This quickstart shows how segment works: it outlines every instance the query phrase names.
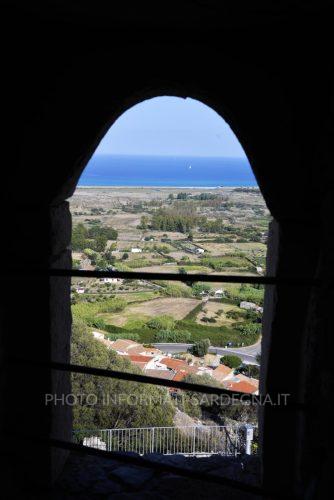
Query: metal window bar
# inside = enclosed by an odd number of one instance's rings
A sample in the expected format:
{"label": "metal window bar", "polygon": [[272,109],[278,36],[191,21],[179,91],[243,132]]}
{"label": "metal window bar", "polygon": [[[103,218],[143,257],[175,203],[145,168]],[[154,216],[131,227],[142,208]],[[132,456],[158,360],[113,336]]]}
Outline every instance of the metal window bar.
{"label": "metal window bar", "polygon": [[[249,402],[252,404],[260,404],[267,399],[259,395],[254,395],[222,388],[179,381],[168,380],[156,377],[144,375],[98,368],[51,361],[52,362],[45,362],[40,360],[36,360],[20,358],[11,358],[7,360],[7,364],[25,366],[34,366],[41,369],[52,369],[105,377],[137,382],[174,388],[207,394],[214,394],[220,396],[227,396],[230,398],[239,399],[245,402]],[[308,409],[311,407],[302,402],[295,401],[290,398],[286,405],[277,405],[272,407],[276,410],[302,410]]]}
{"label": "metal window bar", "polygon": [[[234,275],[225,276],[212,274],[208,275],[199,274],[187,275],[168,273],[152,273],[132,272],[110,271],[88,271],[68,269],[41,269],[16,270],[17,273],[40,276],[44,275],[56,277],[114,277],[153,280],[170,280],[186,282],[197,282],[195,281],[238,283],[254,283],[267,285],[272,284],[304,286],[321,286],[322,282],[321,280],[302,277],[258,277]],[[11,358],[8,363],[13,363],[40,366],[65,371],[101,376],[150,384],[176,388],[209,394],[226,395],[236,397],[242,397],[244,401],[248,400],[252,402],[261,402],[261,397],[252,396],[233,391],[194,384],[164,380],[159,378],[122,372],[62,363],[50,362],[45,363],[36,360],[18,359]],[[289,404],[284,406],[280,405],[275,406],[276,409],[302,409],[306,408],[304,403],[289,400]]]}
{"label": "metal window bar", "polygon": [[191,283],[199,281],[204,282],[241,283],[271,285],[308,286],[321,286],[323,282],[317,278],[301,276],[254,276],[232,275],[202,274],[155,273],[151,272],[123,271],[112,271],[84,270],[49,268],[31,268],[27,269],[18,269],[2,270],[1,273],[5,275],[43,276],[62,277],[97,278],[110,277],[128,279],[138,279],[150,281],[157,281],[162,280],[187,282]]}
{"label": "metal window bar", "polygon": [[[41,268],[35,269],[27,269],[3,270],[1,274],[10,276],[18,274],[35,277],[43,276],[56,277],[72,277],[93,278],[112,277],[130,279],[142,279],[150,281],[159,280],[179,281],[189,283],[200,281],[206,282],[239,283],[251,283],[267,285],[309,286],[320,286],[324,283],[318,279],[300,276],[278,277],[261,276],[257,277],[252,276],[230,275],[226,276],[213,274],[207,275],[200,274],[190,275],[167,273],[154,273],[107,271],[85,271],[70,269],[45,269]],[[263,488],[227,478],[157,462],[153,462],[142,457],[136,457],[119,452],[120,444],[118,433],[118,451],[108,452],[102,449],[89,447],[53,438],[42,438],[38,436],[31,436],[21,435],[19,439],[42,443],[63,449],[102,457],[115,459],[123,462],[169,472],[190,478],[216,483],[238,490],[261,495],[268,494],[275,498],[279,497],[276,492],[265,492]],[[18,359],[10,358],[7,362],[14,364],[37,366],[65,371],[115,378],[153,384],[211,394],[225,394],[245,397],[245,394],[196,384],[190,384],[183,382],[176,382],[145,376],[62,363],[51,362],[45,363],[36,360]],[[304,409],[305,405],[301,403],[295,402],[286,406],[278,406],[274,408],[283,408]]]}

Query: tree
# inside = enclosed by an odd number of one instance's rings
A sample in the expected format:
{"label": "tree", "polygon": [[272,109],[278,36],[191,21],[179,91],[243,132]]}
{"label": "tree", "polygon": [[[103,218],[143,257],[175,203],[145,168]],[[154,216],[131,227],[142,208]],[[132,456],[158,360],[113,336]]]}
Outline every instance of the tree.
{"label": "tree", "polygon": [[193,344],[193,346],[189,349],[191,353],[195,356],[200,357],[204,357],[208,352],[211,344],[209,339],[203,339]]}
{"label": "tree", "polygon": [[181,192],[177,194],[177,199],[180,200],[186,200],[188,196],[189,195],[185,192]]}
{"label": "tree", "polygon": [[250,377],[254,378],[259,379],[260,375],[260,367],[256,365],[249,365],[244,364],[237,370],[241,373],[242,373],[247,376]]}
{"label": "tree", "polygon": [[149,218],[147,216],[143,215],[141,217],[140,224],[138,225],[138,229],[143,229],[143,230],[148,228],[149,220]]}
{"label": "tree", "polygon": [[95,240],[98,236],[102,235],[106,237],[108,241],[109,240],[116,240],[118,236],[118,231],[110,226],[101,226],[100,224],[96,224],[88,230],[88,237],[91,239]]}
{"label": "tree", "polygon": [[85,226],[81,223],[73,227],[72,236],[72,249],[75,250],[79,251],[83,251],[86,246],[87,239],[88,235],[88,231]]}
{"label": "tree", "polygon": [[105,258],[101,257],[98,257],[95,263],[97,270],[107,270],[108,268],[109,263],[108,262]]}
{"label": "tree", "polygon": [[189,232],[188,236],[188,240],[191,241],[193,241],[193,233],[191,232]]}
{"label": "tree", "polygon": [[238,368],[242,363],[242,359],[239,357],[235,355],[226,355],[220,358],[220,363],[225,365],[231,368]]}
{"label": "tree", "polygon": [[192,286],[193,295],[196,296],[200,296],[206,294],[210,294],[212,291],[213,290],[211,286],[205,283],[194,283]]}
{"label": "tree", "polygon": [[107,244],[107,238],[104,234],[100,234],[95,238],[94,245],[94,249],[98,252],[104,252],[105,249]]}
{"label": "tree", "polygon": [[[85,429],[118,428],[160,426],[172,426],[175,410],[167,389],[156,386],[87,375],[72,373],[72,392],[76,396],[76,403],[73,407],[73,427],[78,430]],[[118,355],[93,337],[86,324],[82,321],[74,319],[72,332],[71,359],[72,363],[82,365],[133,373],[141,373],[138,368],[130,364],[126,357]]]}
{"label": "tree", "polygon": [[127,260],[129,258],[129,254],[126,252],[125,252],[122,257],[122,260]]}
{"label": "tree", "polygon": [[[214,395],[206,394],[190,391],[183,391],[179,396],[177,400],[177,405],[180,410],[184,412],[193,417],[200,418],[202,417],[202,411],[203,409],[207,410],[210,409],[216,399]],[[189,374],[182,380],[185,382],[194,384],[207,385],[213,387],[221,387],[221,384],[212,377],[206,374],[201,375]]]}
{"label": "tree", "polygon": [[111,265],[115,263],[116,257],[113,255],[111,250],[106,250],[103,256],[104,258],[108,263],[108,264],[112,264]]}

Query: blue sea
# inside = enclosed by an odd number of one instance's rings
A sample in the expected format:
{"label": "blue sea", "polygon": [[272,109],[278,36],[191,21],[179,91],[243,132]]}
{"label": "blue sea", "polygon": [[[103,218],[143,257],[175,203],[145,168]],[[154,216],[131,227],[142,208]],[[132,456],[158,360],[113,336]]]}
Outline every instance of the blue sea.
{"label": "blue sea", "polygon": [[143,156],[111,155],[94,155],[86,167],[79,181],[79,186],[156,186],[179,187],[203,187],[232,186],[244,186],[249,187],[258,186],[247,158],[207,157]]}

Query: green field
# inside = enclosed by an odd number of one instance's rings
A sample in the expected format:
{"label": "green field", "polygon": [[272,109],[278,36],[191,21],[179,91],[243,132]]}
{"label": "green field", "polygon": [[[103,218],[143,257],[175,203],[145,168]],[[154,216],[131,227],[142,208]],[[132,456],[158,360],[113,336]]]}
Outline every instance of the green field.
{"label": "green field", "polygon": [[[266,245],[270,215],[259,189],[222,188],[203,191],[195,188],[105,187],[101,188],[79,188],[71,199],[71,210],[73,219],[72,249],[74,266],[78,269],[90,269],[185,274],[258,276],[265,273]],[[160,336],[170,339],[187,339],[192,342],[209,337],[213,345],[221,346],[229,342],[251,344],[256,340],[254,331],[261,319],[238,308],[241,301],[250,301],[262,306],[264,291],[262,287],[219,282],[212,283],[207,291],[205,284],[197,283],[192,286],[179,282],[155,281],[126,279],[121,282],[105,284],[93,279],[84,281],[75,278],[72,284],[73,316],[83,319],[89,327],[109,333],[113,339],[118,335],[136,339],[146,343],[154,342]],[[224,298],[218,303],[214,294],[219,288],[224,290]],[[154,326],[154,321],[161,322],[160,327]],[[205,298],[210,299],[204,306]]]}
{"label": "green field", "polygon": [[[245,336],[238,330],[238,326],[246,322],[245,311],[240,309],[231,298],[205,302],[197,298],[174,298],[146,293],[145,300],[139,292],[137,297],[132,296],[138,294],[129,294],[91,303],[83,302],[72,305],[72,312],[74,317],[82,319],[93,329],[97,329],[111,335],[114,340],[115,335],[122,337],[135,338],[143,343],[153,343],[160,340],[160,331],[169,331],[169,335],[175,336],[182,341],[195,342],[204,338],[209,338],[212,345],[223,346],[230,342],[247,345],[253,344],[259,336],[252,334]],[[230,310],[239,311],[238,318],[230,320],[224,313]],[[157,327],[152,327],[151,323],[153,319],[159,323]],[[210,318],[210,322],[204,324],[203,318]],[[165,328],[164,323],[169,324]]]}

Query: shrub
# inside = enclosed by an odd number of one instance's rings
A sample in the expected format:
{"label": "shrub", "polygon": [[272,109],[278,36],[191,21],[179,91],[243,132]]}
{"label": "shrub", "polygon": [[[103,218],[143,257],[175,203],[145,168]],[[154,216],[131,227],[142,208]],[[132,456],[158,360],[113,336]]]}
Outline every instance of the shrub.
{"label": "shrub", "polygon": [[208,353],[210,345],[210,340],[208,339],[204,339],[202,340],[197,342],[190,348],[190,352],[194,355],[199,357],[203,357]]}
{"label": "shrub", "polygon": [[204,293],[207,294],[211,293],[213,289],[212,288],[211,286],[205,283],[194,283],[192,287],[193,295],[196,296],[200,296]]}
{"label": "shrub", "polygon": [[233,355],[226,355],[220,358],[220,363],[221,363],[231,368],[238,368],[242,363],[242,361],[240,357]]}
{"label": "shrub", "polygon": [[260,375],[260,367],[256,365],[243,365],[239,368],[238,372],[243,374],[249,377],[256,378],[254,379],[259,379]]}
{"label": "shrub", "polygon": [[181,284],[173,283],[175,284],[169,284],[165,287],[164,288],[163,293],[168,296],[173,297],[191,297],[192,293],[191,288]]}
{"label": "shrub", "polygon": [[238,325],[237,328],[243,336],[255,336],[260,334],[261,330],[261,324],[257,323],[243,323],[245,324]]}
{"label": "shrub", "polygon": [[226,313],[226,317],[229,319],[232,319],[237,320],[245,316],[245,314],[244,312],[240,310],[241,311],[234,310],[230,310]]}
{"label": "shrub", "polygon": [[239,292],[235,293],[228,293],[229,297],[239,302],[242,301],[249,301],[261,305],[263,304],[264,293],[264,289],[262,288],[258,289],[253,286],[244,284],[240,286]]}
{"label": "shrub", "polygon": [[126,300],[120,297],[114,297],[116,298],[109,299],[104,302],[103,303],[100,308],[99,312],[104,313],[108,313],[119,312],[123,310],[126,306],[127,304]]}
{"label": "shrub", "polygon": [[146,323],[146,325],[150,328],[158,330],[171,330],[174,328],[175,324],[175,320],[171,316],[167,315],[160,315],[162,316],[157,316],[153,318]]}
{"label": "shrub", "polygon": [[203,322],[212,323],[216,323],[216,319],[212,317],[205,317],[201,318],[202,323]]}
{"label": "shrub", "polygon": [[154,341],[157,342],[189,342],[191,338],[191,334],[190,333],[186,331],[170,330],[162,330],[160,331],[155,333],[154,336]]}

